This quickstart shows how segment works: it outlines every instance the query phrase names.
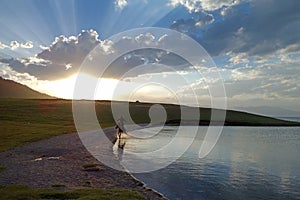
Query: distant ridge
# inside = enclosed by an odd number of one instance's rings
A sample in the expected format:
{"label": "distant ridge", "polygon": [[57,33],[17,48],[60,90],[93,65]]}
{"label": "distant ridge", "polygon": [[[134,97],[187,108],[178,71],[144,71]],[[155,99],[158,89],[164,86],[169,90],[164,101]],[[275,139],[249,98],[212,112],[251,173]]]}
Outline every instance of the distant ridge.
{"label": "distant ridge", "polygon": [[3,79],[5,78],[0,77],[0,98],[14,98],[33,99],[56,99],[56,98],[36,91],[26,86],[11,80]]}
{"label": "distant ridge", "polygon": [[262,115],[277,117],[300,117],[300,113],[299,111],[291,110],[284,108],[279,107],[263,106],[251,106],[249,107],[236,107],[235,109],[242,111],[246,111],[257,114]]}

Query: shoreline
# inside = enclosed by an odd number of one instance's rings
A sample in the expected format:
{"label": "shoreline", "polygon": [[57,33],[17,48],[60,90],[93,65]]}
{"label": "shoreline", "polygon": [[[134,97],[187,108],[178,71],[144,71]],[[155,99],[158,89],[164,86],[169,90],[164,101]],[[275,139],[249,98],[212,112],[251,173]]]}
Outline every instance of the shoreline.
{"label": "shoreline", "polygon": [[[108,128],[104,128],[103,131],[111,142],[112,142],[113,146],[112,144],[111,150],[113,153],[113,147],[117,141],[118,139],[116,137],[116,131],[114,127],[110,127]],[[165,195],[152,188],[147,186],[144,182],[135,177],[134,175],[129,172],[125,170],[133,179],[139,182],[148,190],[150,190],[158,194],[158,195],[164,199],[167,199],[167,197],[163,196]],[[139,129],[142,129],[146,127],[149,127],[148,124],[139,124]],[[113,154],[115,155],[114,152]]]}
{"label": "shoreline", "polygon": [[147,184],[142,181],[138,179],[133,175],[131,173],[127,172],[133,179],[141,183],[145,189],[146,188],[148,190],[153,191],[153,192],[158,194],[158,195],[164,199],[168,200],[168,199],[165,195],[158,191],[152,188],[147,186]]}
{"label": "shoreline", "polygon": [[[6,151],[0,153],[0,166],[6,167],[0,174],[0,185],[5,186],[13,184],[17,184],[26,185],[33,188],[48,188],[64,190],[69,190],[81,188],[119,189],[127,189],[139,191],[146,199],[168,199],[160,193],[148,187],[142,182],[137,179],[130,173],[116,170],[106,166],[94,158],[84,147],[77,133],[71,133],[52,137],[51,138],[34,142]],[[112,132],[116,130],[112,127],[104,129],[105,133],[111,136],[108,138],[113,138]],[[59,189],[54,185],[60,185]]]}
{"label": "shoreline", "polygon": [[[117,141],[118,139],[116,137],[116,129],[114,127],[110,127],[108,128],[104,128],[103,131],[106,135],[108,138],[112,143],[113,144],[111,150],[113,153],[113,147]],[[164,199],[167,199],[167,197],[163,196],[165,195],[152,188],[147,186],[147,184],[146,184],[142,181],[137,178],[132,174],[130,172],[126,171],[125,173],[128,173],[132,178],[138,182],[140,182],[143,186],[144,187],[148,190],[150,190],[156,193],[161,197]],[[148,124],[139,124],[140,128],[138,129],[142,129],[146,127],[149,127]],[[113,154],[115,155],[114,152]]]}

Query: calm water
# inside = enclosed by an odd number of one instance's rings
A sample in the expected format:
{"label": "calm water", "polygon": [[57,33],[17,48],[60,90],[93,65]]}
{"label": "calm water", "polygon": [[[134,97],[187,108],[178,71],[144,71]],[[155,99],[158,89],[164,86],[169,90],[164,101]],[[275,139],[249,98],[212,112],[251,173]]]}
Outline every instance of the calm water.
{"label": "calm water", "polygon": [[[144,182],[150,187],[155,189],[163,194],[170,199],[300,199],[300,162],[299,158],[300,150],[300,128],[292,127],[225,127],[217,144],[211,153],[205,159],[198,159],[198,153],[206,128],[200,126],[198,135],[194,142],[187,152],[178,160],[165,168],[155,172],[133,175]],[[166,144],[175,135],[176,127],[167,127],[159,134],[151,139],[127,139],[125,149],[129,151],[142,151],[153,150],[153,145]],[[181,138],[184,140],[189,137],[189,127],[186,127],[186,136]]]}

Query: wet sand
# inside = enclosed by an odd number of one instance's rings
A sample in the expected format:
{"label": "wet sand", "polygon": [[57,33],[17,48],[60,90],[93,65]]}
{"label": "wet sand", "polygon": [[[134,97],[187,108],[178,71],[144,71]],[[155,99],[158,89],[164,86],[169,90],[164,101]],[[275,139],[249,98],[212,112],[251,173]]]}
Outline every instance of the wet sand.
{"label": "wet sand", "polygon": [[[77,133],[72,133],[58,136],[48,139],[35,142],[4,152],[0,152],[0,166],[6,167],[5,171],[0,172],[0,185],[21,184],[36,188],[53,188],[58,185],[60,189],[90,188],[113,189],[133,189],[140,192],[148,199],[165,199],[163,196],[147,187],[142,183],[135,179],[129,174],[125,172],[115,170],[104,165],[98,161],[85,149],[80,140]],[[108,135],[110,140],[114,140],[115,129],[109,128],[104,131]],[[110,154],[112,155],[112,148]]]}

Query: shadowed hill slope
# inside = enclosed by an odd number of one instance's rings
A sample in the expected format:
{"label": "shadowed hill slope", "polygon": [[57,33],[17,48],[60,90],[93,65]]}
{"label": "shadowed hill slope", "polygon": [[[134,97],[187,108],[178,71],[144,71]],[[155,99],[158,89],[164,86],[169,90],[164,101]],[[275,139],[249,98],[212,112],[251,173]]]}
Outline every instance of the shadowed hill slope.
{"label": "shadowed hill slope", "polygon": [[55,99],[54,97],[38,92],[24,85],[18,83],[11,80],[7,80],[0,77],[0,98],[13,98],[32,99]]}

